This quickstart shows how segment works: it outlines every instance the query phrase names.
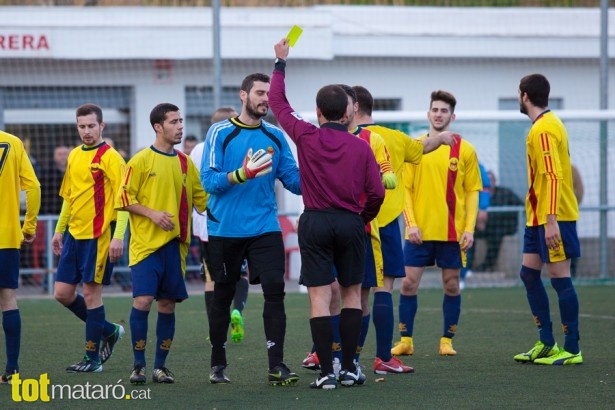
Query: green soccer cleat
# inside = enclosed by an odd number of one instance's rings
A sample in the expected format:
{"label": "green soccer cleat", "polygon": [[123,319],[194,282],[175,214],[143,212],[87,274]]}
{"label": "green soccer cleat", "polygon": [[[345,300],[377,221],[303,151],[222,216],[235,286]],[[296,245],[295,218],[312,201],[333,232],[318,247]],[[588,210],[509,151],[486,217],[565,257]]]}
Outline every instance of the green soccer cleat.
{"label": "green soccer cleat", "polygon": [[543,358],[547,358],[559,354],[559,348],[556,343],[552,346],[545,345],[542,341],[538,341],[531,350],[526,353],[521,353],[514,356],[514,360],[518,362],[525,363],[531,363],[538,359]]}
{"label": "green soccer cleat", "polygon": [[299,376],[295,373],[291,371],[284,363],[280,363],[280,364],[269,370],[269,374],[268,378],[271,385],[276,386],[289,386],[296,385],[299,380]]}
{"label": "green soccer cleat", "polygon": [[231,335],[232,341],[235,343],[242,343],[244,336],[244,332],[243,319],[241,314],[239,310],[234,309],[231,315],[231,330],[232,328]]}
{"label": "green soccer cleat", "polygon": [[114,323],[115,331],[108,336],[103,338],[102,337],[99,353],[101,364],[103,364],[110,358],[113,353],[116,343],[122,338],[125,333],[124,327],[118,324]]}
{"label": "green soccer cleat", "polygon": [[576,354],[570,353],[563,349],[561,349],[557,354],[547,357],[539,358],[533,361],[535,364],[546,365],[570,365],[581,364],[583,363],[583,359],[581,351]]}

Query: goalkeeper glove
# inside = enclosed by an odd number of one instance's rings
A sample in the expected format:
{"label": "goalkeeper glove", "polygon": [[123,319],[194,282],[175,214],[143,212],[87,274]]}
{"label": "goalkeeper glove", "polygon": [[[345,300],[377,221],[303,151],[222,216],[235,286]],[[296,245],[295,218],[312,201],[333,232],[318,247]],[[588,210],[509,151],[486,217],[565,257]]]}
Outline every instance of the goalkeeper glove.
{"label": "goalkeeper glove", "polygon": [[233,172],[233,180],[238,184],[244,183],[249,179],[265,175],[272,171],[272,153],[267,152],[263,149],[259,149],[256,153],[252,154],[252,148],[250,148],[247,153],[244,159],[242,167]]}

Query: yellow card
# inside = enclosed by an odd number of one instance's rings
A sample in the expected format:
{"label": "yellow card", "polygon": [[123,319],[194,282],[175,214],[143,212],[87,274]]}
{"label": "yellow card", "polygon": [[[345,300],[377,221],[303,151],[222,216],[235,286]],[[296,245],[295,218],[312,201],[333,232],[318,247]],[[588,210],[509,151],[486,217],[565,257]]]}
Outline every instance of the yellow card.
{"label": "yellow card", "polygon": [[287,37],[288,41],[290,47],[293,47],[304,30],[300,27],[296,25],[294,25],[291,29],[286,37]]}

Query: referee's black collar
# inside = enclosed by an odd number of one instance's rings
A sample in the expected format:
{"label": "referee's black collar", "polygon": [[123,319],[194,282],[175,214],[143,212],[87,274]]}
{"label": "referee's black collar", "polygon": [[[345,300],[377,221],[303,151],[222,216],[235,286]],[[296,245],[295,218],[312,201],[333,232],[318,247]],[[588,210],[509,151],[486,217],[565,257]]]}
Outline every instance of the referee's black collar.
{"label": "referee's black collar", "polygon": [[321,125],[320,128],[330,128],[338,130],[347,131],[348,131],[348,129],[347,125],[341,124],[337,122],[328,122]]}

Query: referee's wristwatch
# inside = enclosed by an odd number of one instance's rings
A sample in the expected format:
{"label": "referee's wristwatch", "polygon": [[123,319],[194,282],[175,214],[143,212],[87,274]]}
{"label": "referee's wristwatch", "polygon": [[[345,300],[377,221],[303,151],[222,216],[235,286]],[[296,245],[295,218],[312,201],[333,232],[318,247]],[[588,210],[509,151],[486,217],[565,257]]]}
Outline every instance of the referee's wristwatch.
{"label": "referee's wristwatch", "polygon": [[276,58],[274,62],[276,64],[281,63],[285,63],[286,61],[284,59],[277,57]]}

